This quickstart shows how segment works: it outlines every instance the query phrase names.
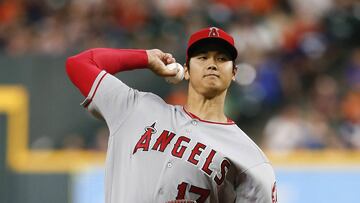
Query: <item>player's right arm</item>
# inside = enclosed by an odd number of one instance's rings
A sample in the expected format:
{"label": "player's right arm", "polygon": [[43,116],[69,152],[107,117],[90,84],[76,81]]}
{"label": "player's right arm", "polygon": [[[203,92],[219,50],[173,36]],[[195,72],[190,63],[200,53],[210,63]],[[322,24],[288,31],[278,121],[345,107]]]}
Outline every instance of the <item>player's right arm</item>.
{"label": "player's right arm", "polygon": [[68,58],[66,62],[66,70],[70,79],[74,84],[86,98],[83,104],[87,108],[89,104],[89,110],[94,110],[102,116],[110,126],[115,119],[120,120],[125,117],[126,113],[136,104],[139,96],[139,92],[129,87],[112,75],[123,71],[144,68],[148,68],[160,76],[174,76],[176,72],[166,69],[165,64],[171,63],[175,61],[171,54],[165,53],[159,50],[140,50],[118,49],[99,48],[88,50],[74,56]]}

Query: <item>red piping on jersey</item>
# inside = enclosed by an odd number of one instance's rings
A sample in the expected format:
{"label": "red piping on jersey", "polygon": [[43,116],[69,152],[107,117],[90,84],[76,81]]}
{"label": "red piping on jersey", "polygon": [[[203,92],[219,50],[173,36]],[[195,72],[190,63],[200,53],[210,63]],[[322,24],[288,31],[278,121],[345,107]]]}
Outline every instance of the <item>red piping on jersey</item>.
{"label": "red piping on jersey", "polygon": [[102,76],[97,84],[95,89],[91,97],[87,103],[86,101],[86,104],[84,106],[85,108],[91,103],[93,99],[100,84],[103,79],[107,73],[104,73],[106,74],[102,74],[104,75]]}
{"label": "red piping on jersey", "polygon": [[196,119],[202,122],[214,124],[227,125],[231,125],[235,124],[235,122],[229,118],[227,118],[227,122],[226,123],[222,122],[216,122],[204,120],[193,114],[185,109],[184,105],[183,107],[183,109],[192,119]]}

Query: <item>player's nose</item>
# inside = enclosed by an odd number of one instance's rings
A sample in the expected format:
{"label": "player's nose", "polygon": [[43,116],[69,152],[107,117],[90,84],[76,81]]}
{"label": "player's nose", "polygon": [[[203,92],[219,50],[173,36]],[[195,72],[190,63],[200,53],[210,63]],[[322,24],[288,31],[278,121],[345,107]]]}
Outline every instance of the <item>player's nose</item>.
{"label": "player's nose", "polygon": [[208,65],[207,69],[210,70],[217,70],[218,69],[216,64],[214,63],[212,63]]}
{"label": "player's nose", "polygon": [[215,56],[212,56],[208,58],[208,62],[207,67],[208,70],[217,70],[218,68],[216,63],[216,59]]}
{"label": "player's nose", "polygon": [[216,62],[213,57],[209,57],[207,67],[208,70],[217,70],[217,67]]}

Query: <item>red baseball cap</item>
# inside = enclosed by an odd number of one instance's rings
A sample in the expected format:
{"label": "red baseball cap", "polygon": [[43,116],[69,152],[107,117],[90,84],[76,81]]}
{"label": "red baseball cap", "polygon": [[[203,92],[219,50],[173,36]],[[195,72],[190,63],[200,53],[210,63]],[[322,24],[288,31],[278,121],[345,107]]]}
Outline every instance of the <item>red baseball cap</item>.
{"label": "red baseball cap", "polygon": [[234,44],[234,40],[233,37],[221,29],[216,27],[211,27],[203,29],[202,29],[196,32],[191,35],[189,40],[188,43],[186,55],[187,59],[190,57],[194,48],[205,43],[212,42],[218,43],[226,48],[230,53],[233,59],[234,60],[235,60],[238,54]]}

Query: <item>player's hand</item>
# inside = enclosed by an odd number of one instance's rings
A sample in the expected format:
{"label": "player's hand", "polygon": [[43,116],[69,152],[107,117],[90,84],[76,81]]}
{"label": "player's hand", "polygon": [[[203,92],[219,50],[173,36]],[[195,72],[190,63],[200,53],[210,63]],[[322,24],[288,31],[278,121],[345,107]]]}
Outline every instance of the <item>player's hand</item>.
{"label": "player's hand", "polygon": [[163,77],[175,76],[177,74],[178,70],[176,69],[171,70],[166,67],[167,64],[175,63],[176,61],[170,53],[165,53],[158,49],[153,49],[149,50],[146,50],[148,57],[148,67],[156,74]]}

